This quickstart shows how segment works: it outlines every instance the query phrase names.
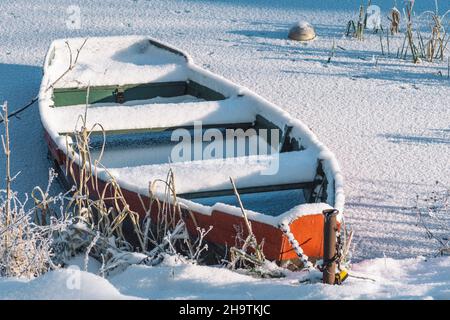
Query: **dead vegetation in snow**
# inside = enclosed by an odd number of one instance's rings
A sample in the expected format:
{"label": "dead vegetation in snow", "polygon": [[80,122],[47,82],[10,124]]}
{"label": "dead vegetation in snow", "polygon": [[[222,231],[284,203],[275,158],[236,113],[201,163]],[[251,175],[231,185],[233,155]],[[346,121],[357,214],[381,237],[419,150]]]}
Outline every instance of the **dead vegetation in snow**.
{"label": "dead vegetation in snow", "polygon": [[450,255],[450,189],[436,180],[436,190],[435,190],[424,196],[417,195],[415,209],[417,214],[418,224],[424,228],[426,237],[434,241],[436,245],[436,255]]}
{"label": "dead vegetation in snow", "polygon": [[394,5],[390,10],[387,19],[389,22],[389,28],[385,27],[381,24],[381,16],[377,18],[378,23],[366,23],[381,12],[368,14],[369,9],[373,8],[371,0],[368,1],[365,7],[362,3],[359,8],[359,15],[357,20],[350,20],[347,24],[345,34],[348,37],[352,37],[360,41],[364,41],[364,32],[371,31],[375,34],[379,33],[381,56],[391,57],[392,38],[395,36],[403,36],[401,46],[397,48],[395,58],[405,60],[411,59],[413,63],[441,61],[442,63],[448,56],[448,44],[450,41],[450,35],[447,30],[449,26],[449,20],[450,10],[442,14],[439,11],[438,0],[435,1],[435,10],[423,12],[417,15],[414,9],[414,0],[405,1],[404,7],[401,11]]}

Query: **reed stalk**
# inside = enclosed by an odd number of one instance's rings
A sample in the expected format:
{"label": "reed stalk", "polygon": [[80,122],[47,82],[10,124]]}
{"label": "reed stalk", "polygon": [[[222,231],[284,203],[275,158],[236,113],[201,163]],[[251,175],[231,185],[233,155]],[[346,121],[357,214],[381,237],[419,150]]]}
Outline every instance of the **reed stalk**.
{"label": "reed stalk", "polygon": [[[10,157],[11,153],[10,148],[9,123],[8,112],[8,104],[6,101],[3,105],[2,119],[4,123],[5,129],[5,135],[2,139],[3,149],[6,159],[5,164],[6,196],[5,205],[3,213],[5,217],[4,227],[8,229],[11,224],[11,212],[10,208],[11,204],[11,182],[10,161]],[[9,234],[7,231],[4,235],[5,248],[9,248]]]}
{"label": "reed stalk", "polygon": [[359,17],[357,24],[356,36],[358,40],[363,40],[364,32],[364,27],[365,29],[364,22],[364,15],[365,17],[364,10],[364,6],[360,4]]}
{"label": "reed stalk", "polygon": [[384,57],[384,49],[383,42],[382,38],[383,40],[382,33],[384,32],[380,32],[380,37],[379,35],[380,40],[381,52]]}
{"label": "reed stalk", "polygon": [[[265,257],[262,250],[263,242],[260,245],[257,241],[256,237],[253,232],[251,223],[250,222],[241,200],[239,193],[237,189],[234,181],[232,177],[230,177],[230,181],[244,220],[247,231],[247,236],[241,248],[234,247],[230,248],[231,257],[231,261],[228,267],[231,269],[235,269],[238,263],[246,267],[246,262],[250,262],[253,267],[262,267],[265,263]],[[253,253],[249,253],[250,250]]]}

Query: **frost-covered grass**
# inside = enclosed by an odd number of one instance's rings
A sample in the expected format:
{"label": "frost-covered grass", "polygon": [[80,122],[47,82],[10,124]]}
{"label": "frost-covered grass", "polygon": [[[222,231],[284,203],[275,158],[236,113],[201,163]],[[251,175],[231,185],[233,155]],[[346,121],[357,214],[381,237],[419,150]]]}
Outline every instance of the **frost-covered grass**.
{"label": "frost-covered grass", "polygon": [[[44,224],[39,224],[39,222],[45,220],[45,213],[38,217],[38,211],[45,212],[47,205],[56,202],[61,197],[48,198],[47,193],[38,187],[33,189],[32,196],[35,201],[35,205],[31,209],[27,208],[28,197],[26,194],[22,200],[21,196],[12,189],[12,184],[15,178],[10,171],[11,157],[9,127],[8,106],[5,102],[0,111],[0,117],[5,127],[5,135],[1,136],[3,151],[6,160],[4,164],[6,168],[6,172],[5,176],[6,186],[4,190],[0,188],[0,277],[21,277],[28,278],[41,275],[46,272],[53,266],[52,255],[53,230],[57,229],[60,222],[56,219]],[[54,177],[50,176],[50,183]]]}
{"label": "frost-covered grass", "polygon": [[450,255],[450,189],[436,181],[436,189],[430,193],[425,195],[417,195],[417,203],[415,208],[417,212],[418,224],[422,226],[427,237],[435,241],[436,247],[436,255]]}
{"label": "frost-covered grass", "polygon": [[[148,208],[145,216],[141,220],[138,214],[131,210],[116,179],[110,175],[103,190],[94,187],[97,182],[97,167],[101,166],[100,158],[95,160],[95,168],[91,169],[91,160],[89,140],[91,132],[87,130],[85,117],[80,117],[82,126],[73,132],[75,142],[71,147],[70,152],[77,153],[80,158],[80,165],[74,171],[74,160],[67,159],[64,172],[73,182],[72,188],[63,194],[50,195],[50,187],[57,175],[54,169],[50,169],[48,185],[45,191],[39,187],[32,188],[31,197],[35,204],[27,208],[28,194],[23,195],[24,201],[20,199],[21,195],[13,190],[15,177],[10,172],[11,157],[8,104],[4,103],[0,116],[5,128],[5,135],[1,137],[5,157],[6,175],[6,190],[0,190],[0,277],[32,278],[41,276],[50,270],[56,270],[67,266],[67,260],[79,253],[85,253],[85,271],[91,256],[102,262],[100,274],[106,276],[119,272],[134,264],[157,265],[164,259],[164,255],[177,255],[190,263],[196,263],[203,258],[202,254],[209,248],[204,242],[204,238],[209,231],[198,228],[198,237],[193,237],[188,234],[175,191],[173,171],[166,174],[167,180],[152,181],[149,191],[149,203],[141,199],[144,208]],[[155,187],[159,183],[164,184],[166,192],[162,202],[153,196]],[[131,228],[127,233],[123,229],[127,222]],[[129,242],[131,237],[137,238],[135,246]],[[157,205],[159,212],[153,212],[153,203]]]}

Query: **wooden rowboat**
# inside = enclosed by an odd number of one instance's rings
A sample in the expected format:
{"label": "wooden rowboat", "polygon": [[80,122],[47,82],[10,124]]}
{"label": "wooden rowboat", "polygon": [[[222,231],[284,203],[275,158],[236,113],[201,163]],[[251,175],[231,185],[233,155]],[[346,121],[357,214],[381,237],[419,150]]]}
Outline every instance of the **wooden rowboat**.
{"label": "wooden rowboat", "polygon": [[[92,158],[99,157],[101,148],[106,147],[100,160],[119,184],[131,209],[143,216],[145,212],[140,198],[148,198],[149,182],[165,178],[170,168],[175,175],[177,193],[183,207],[193,212],[185,219],[189,232],[196,232],[196,226],[213,229],[207,236],[208,241],[220,247],[235,245],[236,226],[245,224],[228,177],[233,177],[257,239],[264,240],[264,253],[267,259],[282,262],[299,259],[295,247],[298,243],[306,255],[315,260],[323,256],[323,210],[333,208],[339,210],[338,221],[341,221],[344,202],[342,177],[334,156],[303,123],[293,118],[286,112],[247,89],[237,85],[196,65],[185,52],[147,37],[128,36],[98,38],[57,40],[52,43],[45,60],[43,78],[40,90],[39,107],[47,145],[56,165],[64,171],[66,160],[70,158],[77,167],[81,165],[79,154],[71,152],[70,137],[86,110],[86,128],[99,124],[93,131],[106,132],[106,141],[99,135],[91,135]],[[105,169],[97,168],[100,189],[104,188],[110,178]],[[163,190],[156,190],[156,196],[162,195]]]}

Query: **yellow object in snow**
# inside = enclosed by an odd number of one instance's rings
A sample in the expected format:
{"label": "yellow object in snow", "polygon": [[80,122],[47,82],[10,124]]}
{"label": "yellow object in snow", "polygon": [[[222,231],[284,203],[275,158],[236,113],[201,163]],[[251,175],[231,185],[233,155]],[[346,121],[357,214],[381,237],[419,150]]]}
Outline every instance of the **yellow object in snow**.
{"label": "yellow object in snow", "polygon": [[336,273],[335,280],[335,284],[341,285],[348,277],[348,271],[344,268],[340,270],[338,271],[340,272]]}

